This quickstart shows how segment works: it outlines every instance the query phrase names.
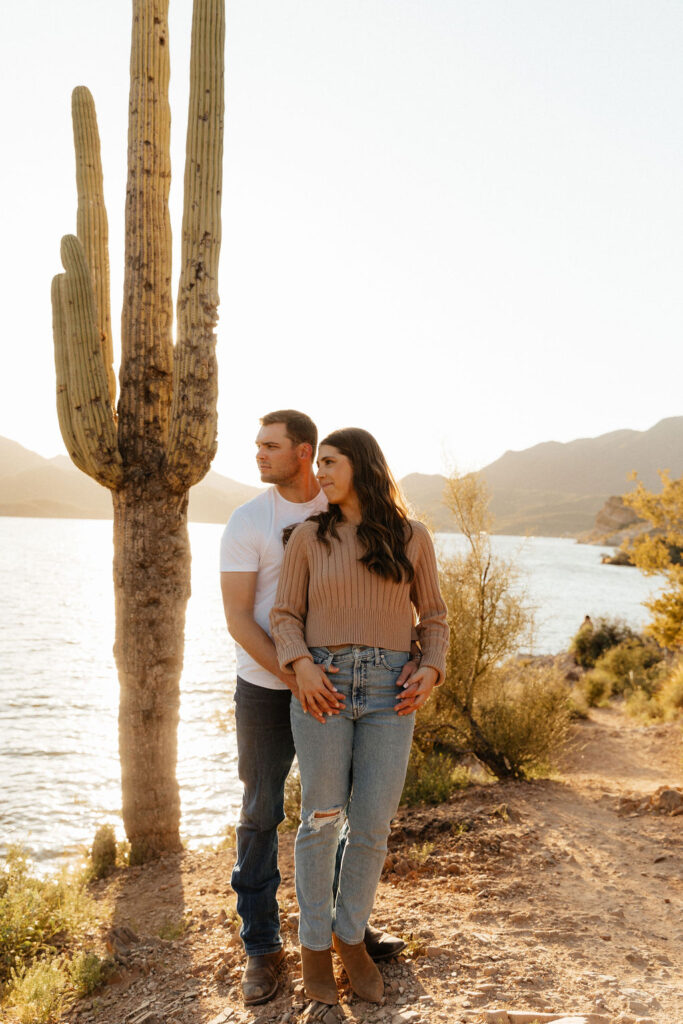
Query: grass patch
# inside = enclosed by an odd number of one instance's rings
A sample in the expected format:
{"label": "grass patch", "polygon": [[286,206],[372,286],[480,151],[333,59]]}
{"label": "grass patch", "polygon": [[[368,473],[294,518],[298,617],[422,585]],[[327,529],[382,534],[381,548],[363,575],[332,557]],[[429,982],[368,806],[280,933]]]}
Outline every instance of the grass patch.
{"label": "grass patch", "polygon": [[187,931],[190,923],[187,917],[183,917],[175,920],[167,919],[158,930],[159,938],[170,941],[174,941],[182,937]]}
{"label": "grass patch", "polygon": [[93,918],[93,905],[82,881],[75,876],[63,873],[55,877],[41,878],[34,875],[26,854],[19,849],[11,849],[0,873],[0,986],[7,983],[10,977],[37,958],[63,950],[66,943],[80,936]]}
{"label": "grass patch", "polygon": [[[106,982],[112,963],[80,947],[95,918],[94,904],[86,890],[86,873],[64,873],[51,877],[36,876],[25,852],[16,848],[11,850],[0,870],[0,1004],[21,1024],[48,1024],[58,1018],[70,1001],[90,994]],[[75,949],[79,950],[71,958],[70,953]]]}
{"label": "grass patch", "polygon": [[32,964],[12,971],[10,988],[7,1004],[21,1024],[43,1024],[54,1021],[60,1014],[64,1004],[69,980],[65,968],[58,960],[35,960]]}
{"label": "grass patch", "polygon": [[74,957],[67,967],[70,983],[75,995],[80,998],[90,995],[105,984],[114,968],[114,961],[108,958],[104,959],[89,951],[82,951]]}
{"label": "grass patch", "polygon": [[460,765],[451,755],[441,752],[422,753],[417,746],[413,746],[401,800],[402,803],[410,806],[419,803],[436,804],[444,802],[456,791],[467,787],[471,782],[469,770]]}
{"label": "grass patch", "polygon": [[414,865],[418,867],[423,866],[427,861],[436,848],[435,842],[425,841],[425,842],[412,845],[408,849],[406,853],[407,859]]}

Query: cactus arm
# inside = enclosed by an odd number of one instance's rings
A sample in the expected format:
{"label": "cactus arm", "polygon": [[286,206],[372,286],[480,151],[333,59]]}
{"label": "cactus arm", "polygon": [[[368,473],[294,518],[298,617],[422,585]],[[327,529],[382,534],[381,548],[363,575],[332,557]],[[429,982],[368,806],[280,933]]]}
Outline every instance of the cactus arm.
{"label": "cactus arm", "polygon": [[71,413],[71,406],[69,400],[68,382],[69,378],[68,353],[66,342],[66,328],[64,306],[65,274],[60,274],[53,278],[51,292],[56,380],[57,414],[61,432],[70,457],[76,466],[84,472],[88,473],[87,462],[76,435]]}
{"label": "cactus arm", "polygon": [[62,239],[61,256],[66,273],[53,280],[53,318],[56,366],[58,381],[58,409],[60,413],[60,425],[67,448],[76,465],[101,484],[111,489],[117,489],[123,481],[122,461],[117,446],[116,428],[110,401],[106,369],[103,356],[90,273],[81,244],[75,236],[67,235]]}
{"label": "cactus arm", "polygon": [[189,109],[187,134],[182,235],[182,258],[177,307],[178,323],[173,372],[173,398],[167,455],[167,476],[175,490],[186,489],[198,482],[208,470],[216,449],[217,417],[216,413],[217,377],[215,326],[218,318],[218,267],[221,239],[222,156],[223,152],[225,0],[195,0],[193,13]]}
{"label": "cactus arm", "polygon": [[125,257],[119,413],[119,447],[126,466],[150,469],[160,464],[165,455],[172,382],[172,357],[171,230],[168,203],[170,180],[170,109],[167,95],[170,71],[168,36],[168,0],[134,0],[130,71],[131,77],[129,107],[128,169],[125,217]]}
{"label": "cactus arm", "polygon": [[110,309],[110,279],[108,245],[108,224],[104,198],[99,134],[94,102],[91,93],[82,85],[74,90],[72,96],[72,114],[76,163],[76,175],[78,199],[77,218],[77,235],[84,249],[87,264],[90,270],[95,298],[98,325],[106,370],[111,406],[115,408],[116,390],[116,381],[113,369],[113,352]]}

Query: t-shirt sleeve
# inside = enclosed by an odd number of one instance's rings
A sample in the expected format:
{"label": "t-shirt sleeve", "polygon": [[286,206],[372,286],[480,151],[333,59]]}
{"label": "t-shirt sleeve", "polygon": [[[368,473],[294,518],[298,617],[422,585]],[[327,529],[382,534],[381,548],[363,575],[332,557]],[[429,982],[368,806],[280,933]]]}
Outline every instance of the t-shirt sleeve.
{"label": "t-shirt sleeve", "polygon": [[257,533],[249,517],[243,514],[241,509],[237,509],[231,517],[222,535],[220,550],[220,572],[257,572],[260,567],[260,552],[258,542]]}

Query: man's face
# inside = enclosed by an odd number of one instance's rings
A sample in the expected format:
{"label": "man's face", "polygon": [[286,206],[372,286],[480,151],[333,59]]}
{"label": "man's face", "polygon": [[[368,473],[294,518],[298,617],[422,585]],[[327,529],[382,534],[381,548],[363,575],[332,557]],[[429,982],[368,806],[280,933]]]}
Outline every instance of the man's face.
{"label": "man's face", "polygon": [[301,465],[300,450],[302,446],[295,446],[291,440],[286,435],[286,427],[284,423],[276,423],[262,426],[257,434],[256,443],[257,448],[256,459],[262,482],[273,484],[285,484],[295,477]]}

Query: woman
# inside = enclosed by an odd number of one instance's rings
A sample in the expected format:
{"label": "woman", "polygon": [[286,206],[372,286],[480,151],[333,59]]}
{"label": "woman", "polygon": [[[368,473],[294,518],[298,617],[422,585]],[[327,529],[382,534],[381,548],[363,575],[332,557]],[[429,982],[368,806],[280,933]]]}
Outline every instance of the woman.
{"label": "woman", "polygon": [[[300,938],[304,984],[308,997],[332,1004],[339,1000],[331,960],[331,943],[342,959],[354,991],[364,999],[377,1002],[383,997],[383,978],[366,952],[363,937],[385,858],[390,825],[402,791],[411,743],[415,712],[444,674],[448,632],[445,606],[439,592],[436,562],[430,534],[421,523],[407,519],[396,485],[377,442],[366,430],[350,428],[333,432],[320,443],[317,476],[329,502],[329,509],[294,528],[286,548],[276,600],[271,615],[271,628],[281,667],[295,671],[298,698],[291,702],[291,719],[302,784],[301,822],[296,839],[296,885],[300,911]],[[408,658],[415,615],[422,664],[397,696],[396,682]],[[337,897],[332,899],[338,834],[346,820],[348,837],[340,869]]]}

